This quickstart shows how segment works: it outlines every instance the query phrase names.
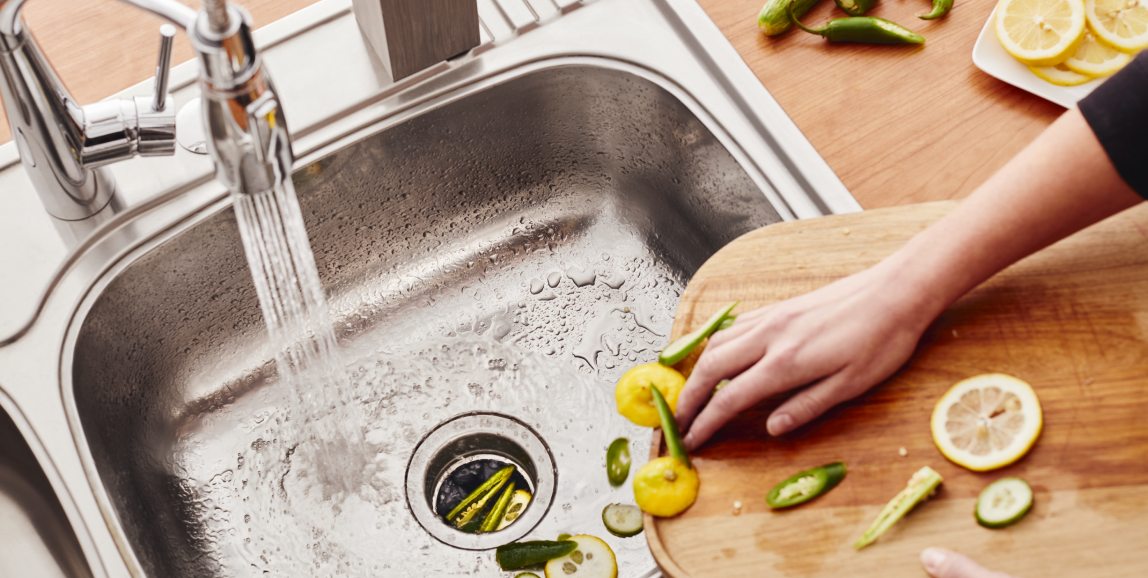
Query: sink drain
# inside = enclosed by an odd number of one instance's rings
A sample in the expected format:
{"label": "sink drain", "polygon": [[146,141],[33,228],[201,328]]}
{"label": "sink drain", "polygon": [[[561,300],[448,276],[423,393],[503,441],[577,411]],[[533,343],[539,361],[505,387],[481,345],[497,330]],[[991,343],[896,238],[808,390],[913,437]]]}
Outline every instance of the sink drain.
{"label": "sink drain", "polygon": [[[414,450],[406,471],[405,488],[408,506],[416,519],[427,532],[447,545],[466,550],[486,550],[519,539],[531,531],[545,516],[556,496],[557,474],[553,457],[548,447],[533,429],[513,417],[494,413],[474,412],[459,415],[440,424],[423,438]],[[516,466],[515,478],[524,481],[533,498],[518,519],[501,531],[479,534],[463,532],[446,523],[440,511],[441,496],[446,493],[444,486],[463,476],[504,464]]]}

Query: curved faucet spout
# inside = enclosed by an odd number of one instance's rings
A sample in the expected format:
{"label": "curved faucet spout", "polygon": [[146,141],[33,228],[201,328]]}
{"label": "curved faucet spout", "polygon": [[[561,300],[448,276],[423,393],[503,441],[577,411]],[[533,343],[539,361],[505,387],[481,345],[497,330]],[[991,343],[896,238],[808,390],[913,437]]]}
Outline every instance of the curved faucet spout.
{"label": "curved faucet spout", "polygon": [[[197,18],[197,12],[175,0],[121,0],[167,20],[187,30],[194,26]],[[0,0],[0,34],[11,36],[16,36],[20,28],[20,12],[27,0]]]}

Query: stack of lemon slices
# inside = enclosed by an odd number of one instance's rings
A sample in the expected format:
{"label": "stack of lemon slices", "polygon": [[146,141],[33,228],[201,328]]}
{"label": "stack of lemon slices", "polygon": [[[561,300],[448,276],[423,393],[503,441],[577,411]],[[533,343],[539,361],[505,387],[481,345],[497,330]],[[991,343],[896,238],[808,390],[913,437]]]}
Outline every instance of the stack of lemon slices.
{"label": "stack of lemon slices", "polygon": [[1148,47],[1148,0],[1000,0],[995,13],[995,27],[997,35],[1006,51],[1026,65],[1040,78],[1059,86],[1075,86],[1115,72],[1128,63],[1134,54]]}

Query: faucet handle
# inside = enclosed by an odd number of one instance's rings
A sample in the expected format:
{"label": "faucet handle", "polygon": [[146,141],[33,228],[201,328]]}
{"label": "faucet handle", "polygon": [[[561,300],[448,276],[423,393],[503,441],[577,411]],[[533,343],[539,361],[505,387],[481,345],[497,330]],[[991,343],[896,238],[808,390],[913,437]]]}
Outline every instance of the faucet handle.
{"label": "faucet handle", "polygon": [[163,111],[166,105],[169,74],[170,75],[173,40],[176,33],[176,28],[170,24],[165,24],[160,27],[160,46],[156,71],[152,107],[154,111]]}

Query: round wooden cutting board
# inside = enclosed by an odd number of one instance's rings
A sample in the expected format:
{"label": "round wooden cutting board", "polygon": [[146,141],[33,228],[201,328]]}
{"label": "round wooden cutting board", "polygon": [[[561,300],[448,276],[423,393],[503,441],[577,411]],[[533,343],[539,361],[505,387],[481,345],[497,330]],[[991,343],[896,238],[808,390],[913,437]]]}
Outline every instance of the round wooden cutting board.
{"label": "round wooden cutting board", "polygon": [[[1148,205],[1143,205],[1075,235],[1016,264],[959,300],[930,327],[909,363],[885,383],[793,433],[775,438],[766,434],[766,416],[781,400],[767,400],[729,424],[692,457],[702,482],[698,501],[682,515],[666,519],[647,517],[645,535],[667,577],[922,577],[919,551],[933,545],[968,554],[988,567],[1023,577],[1148,577]],[[739,313],[796,296],[873,265],[956,205],[943,202],[778,224],[748,233],[716,253],[695,275],[681,298],[672,338],[688,332],[728,303],[740,299]],[[989,371],[1012,374],[1035,386],[1044,410],[1044,431],[1031,452],[1019,462],[997,471],[977,474],[947,461],[932,443],[928,421],[936,401],[956,381]],[[1018,524],[998,531],[979,527],[973,517],[974,498],[991,482],[1007,475],[1026,478],[1036,493],[1032,512]],[[945,476],[940,491],[862,552],[851,547],[887,501],[903,489],[911,474],[926,464]],[[844,482],[823,497],[789,511],[771,512],[763,500],[770,488],[796,472],[842,459],[850,470]],[[660,434],[655,436],[652,453],[660,453]]]}

